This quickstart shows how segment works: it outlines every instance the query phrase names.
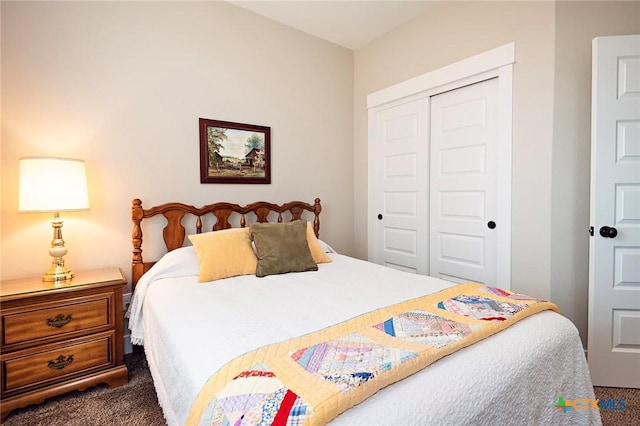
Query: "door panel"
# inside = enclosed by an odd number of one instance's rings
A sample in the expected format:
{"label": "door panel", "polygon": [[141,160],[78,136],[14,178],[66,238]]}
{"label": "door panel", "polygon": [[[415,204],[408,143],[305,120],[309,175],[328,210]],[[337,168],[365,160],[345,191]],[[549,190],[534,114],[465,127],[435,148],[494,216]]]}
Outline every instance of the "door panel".
{"label": "door panel", "polygon": [[484,216],[485,206],[485,193],[482,191],[457,191],[453,192],[440,192],[440,211],[442,216],[446,218],[466,218],[472,220],[482,220]]}
{"label": "door panel", "polygon": [[640,333],[637,332],[640,330],[640,312],[636,310],[627,310],[613,309],[613,352],[621,352],[640,353]]}
{"label": "door panel", "polygon": [[[588,360],[593,383],[597,386],[630,387],[640,388],[640,36],[597,37],[593,43],[593,58],[591,176],[591,223],[595,229],[590,241]],[[610,228],[616,228],[612,234]]]}
{"label": "door panel", "polygon": [[487,226],[488,221],[496,221],[497,205],[498,79],[492,79],[431,97],[430,119],[430,201],[430,275],[458,281],[473,281],[497,286],[497,236],[500,224],[492,229]]}
{"label": "door panel", "polygon": [[627,247],[629,248],[616,247],[614,250],[614,263],[616,266],[614,270],[614,289],[625,290],[640,290],[640,282],[638,278],[640,275],[640,249],[636,247]]}
{"label": "door panel", "polygon": [[[484,175],[486,172],[485,168],[486,164],[486,153],[485,146],[480,145],[478,146],[470,146],[454,148],[442,148],[437,158],[440,173],[440,177],[448,177],[453,178],[464,175],[468,176],[474,174],[480,176]],[[460,139],[473,140],[473,135],[461,135]],[[445,140],[445,143],[450,142]]]}
{"label": "door panel", "polygon": [[440,244],[440,253],[441,259],[454,263],[465,265],[484,267],[484,250],[484,238],[469,235],[451,234],[443,232],[439,232]]}

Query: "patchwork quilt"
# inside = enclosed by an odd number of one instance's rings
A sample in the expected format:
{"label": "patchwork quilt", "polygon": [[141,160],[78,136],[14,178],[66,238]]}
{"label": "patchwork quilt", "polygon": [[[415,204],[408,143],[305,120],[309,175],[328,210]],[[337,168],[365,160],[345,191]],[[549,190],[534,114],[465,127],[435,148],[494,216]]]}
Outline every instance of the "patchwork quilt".
{"label": "patchwork quilt", "polygon": [[559,310],[552,302],[474,283],[467,283],[370,312],[316,332],[256,349],[229,362],[208,380],[191,408],[187,425],[323,425],[386,386],[407,377],[443,357],[500,331],[520,320],[543,310]]}

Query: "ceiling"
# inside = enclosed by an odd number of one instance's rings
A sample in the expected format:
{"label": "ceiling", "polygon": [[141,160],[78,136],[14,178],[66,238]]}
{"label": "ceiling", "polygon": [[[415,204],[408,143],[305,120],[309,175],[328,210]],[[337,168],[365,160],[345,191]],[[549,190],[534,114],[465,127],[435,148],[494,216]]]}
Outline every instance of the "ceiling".
{"label": "ceiling", "polygon": [[431,0],[406,1],[402,0],[298,0],[291,1],[253,0],[227,0],[228,2],[294,28],[350,49],[355,50],[417,16],[433,6],[436,2]]}

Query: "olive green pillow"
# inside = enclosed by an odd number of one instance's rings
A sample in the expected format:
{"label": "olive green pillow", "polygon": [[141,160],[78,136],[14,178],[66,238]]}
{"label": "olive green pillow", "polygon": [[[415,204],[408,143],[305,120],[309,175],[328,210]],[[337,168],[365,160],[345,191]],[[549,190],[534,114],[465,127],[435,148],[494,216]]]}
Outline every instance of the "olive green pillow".
{"label": "olive green pillow", "polygon": [[260,277],[291,272],[314,271],[319,269],[311,254],[307,241],[307,221],[297,220],[292,222],[280,223],[255,223],[250,226],[251,239],[254,244],[258,260],[255,275]]}

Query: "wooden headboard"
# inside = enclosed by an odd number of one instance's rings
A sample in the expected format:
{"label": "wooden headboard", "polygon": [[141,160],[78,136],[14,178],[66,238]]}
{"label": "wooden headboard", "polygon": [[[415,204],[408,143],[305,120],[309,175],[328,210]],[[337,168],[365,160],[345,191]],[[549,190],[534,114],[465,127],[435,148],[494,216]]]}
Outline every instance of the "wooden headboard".
{"label": "wooden headboard", "polygon": [[203,225],[202,217],[211,213],[216,219],[212,229],[214,231],[231,228],[232,226],[230,219],[233,214],[239,215],[239,226],[243,228],[247,225],[246,215],[252,212],[255,216],[255,222],[268,222],[267,218],[273,212],[277,213],[277,222],[283,222],[283,214],[290,213],[290,220],[301,219],[304,211],[308,211],[314,213],[313,230],[318,238],[320,225],[319,216],[322,209],[320,199],[316,198],[313,205],[300,201],[294,201],[280,205],[262,201],[252,203],[245,206],[224,202],[210,204],[199,208],[174,201],[146,209],[142,208],[142,201],[136,198],[132,200],[131,217],[133,222],[132,239],[132,287],[136,284],[140,278],[155,262],[151,261],[145,262],[142,255],[143,234],[141,224],[142,220],[161,214],[165,217],[167,223],[162,232],[164,242],[167,252],[184,246],[186,234],[186,230],[182,223],[183,218],[188,214],[195,218],[195,227],[196,233],[201,233]]}

